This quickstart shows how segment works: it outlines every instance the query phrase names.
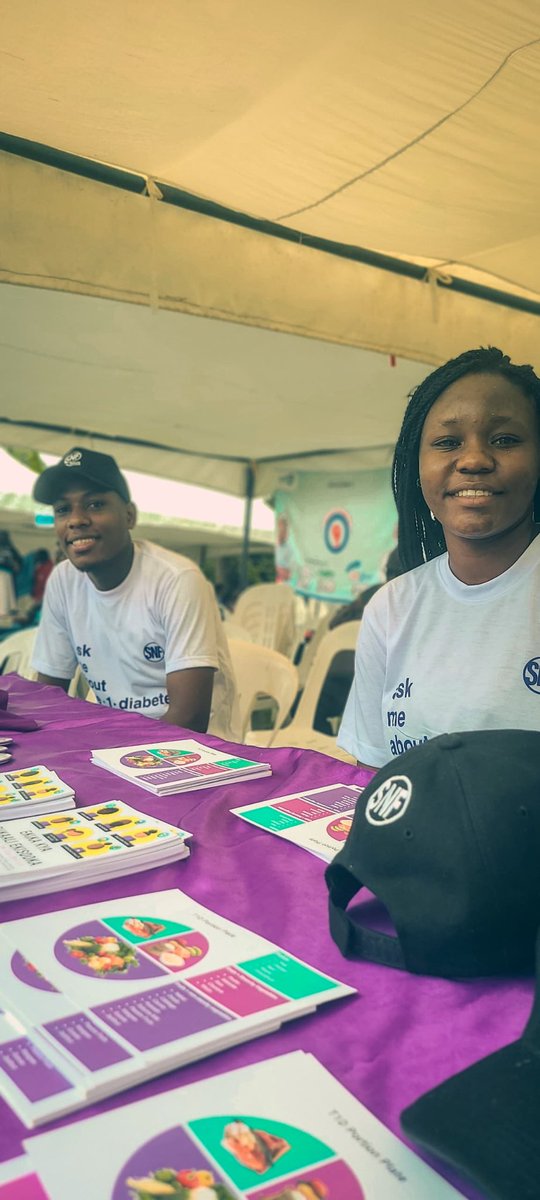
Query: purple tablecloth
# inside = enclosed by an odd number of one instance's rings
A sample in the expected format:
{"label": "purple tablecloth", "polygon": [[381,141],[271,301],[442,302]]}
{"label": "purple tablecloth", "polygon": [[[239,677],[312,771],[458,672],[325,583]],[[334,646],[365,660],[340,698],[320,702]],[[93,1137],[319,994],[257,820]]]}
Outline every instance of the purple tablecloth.
{"label": "purple tablecloth", "polygon": [[[403,1108],[443,1079],[519,1036],[530,1012],[532,980],[453,982],[410,975],[371,964],[346,962],[329,937],[327,915],[327,895],[321,862],[298,847],[252,827],[229,814],[230,807],[333,782],[367,782],[364,772],[322,755],[295,749],[247,749],[248,757],[271,761],[272,777],[174,797],[158,798],[90,764],[90,749],[176,737],[172,727],[137,714],[129,714],[70,699],[58,689],[30,683],[13,674],[1,680],[10,693],[10,708],[36,718],[43,726],[36,732],[16,735],[13,766],[44,763],[74,787],[79,805],[118,797],[155,816],[164,818],[193,832],[190,860],[123,879],[1,906],[2,921],[123,895],[178,887],[217,912],[248,927],[357,989],[357,996],[328,1005],[314,1015],[289,1024],[284,1030],[186,1067],[77,1114],[71,1120],[191,1082],[297,1048],[312,1052],[347,1088],[400,1137],[399,1114]],[[16,1155],[26,1131],[10,1109],[0,1101],[0,1161]],[[479,1192],[429,1159],[466,1196],[476,1200]],[[199,736],[210,744],[226,745],[213,738]]]}

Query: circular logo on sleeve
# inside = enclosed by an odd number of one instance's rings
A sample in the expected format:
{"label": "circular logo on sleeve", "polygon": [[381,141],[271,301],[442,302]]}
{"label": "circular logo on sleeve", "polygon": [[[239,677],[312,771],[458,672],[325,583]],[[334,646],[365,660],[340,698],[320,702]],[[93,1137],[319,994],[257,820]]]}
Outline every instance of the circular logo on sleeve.
{"label": "circular logo on sleeve", "polygon": [[148,661],[160,662],[164,660],[165,654],[164,648],[158,644],[154,643],[149,643],[145,645],[143,652],[145,659]]}
{"label": "circular logo on sleeve", "polygon": [[412,784],[409,778],[405,776],[392,776],[383,782],[368,799],[365,812],[366,819],[373,825],[387,825],[401,818],[408,807],[412,796]]}
{"label": "circular logo on sleeve", "polygon": [[540,655],[538,655],[528,661],[523,670],[523,680],[529,690],[540,695]]}

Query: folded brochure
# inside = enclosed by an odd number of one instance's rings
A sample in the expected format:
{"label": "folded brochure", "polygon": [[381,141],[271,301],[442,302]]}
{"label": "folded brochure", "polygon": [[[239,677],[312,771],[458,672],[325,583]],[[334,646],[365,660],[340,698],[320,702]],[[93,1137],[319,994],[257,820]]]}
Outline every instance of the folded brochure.
{"label": "folded brochure", "polygon": [[364,789],[355,785],[336,784],[321,787],[274,798],[270,800],[233,808],[231,812],[249,823],[294,843],[309,851],[326,862],[330,862],[341,847],[346,839],[351,826],[357,800]]}
{"label": "folded brochure", "polygon": [[122,898],[5,923],[0,932],[0,1091],[29,1127],[46,1121],[145,1079],[272,1030],[330,1000],[352,994],[354,990],[311,967],[265,939],[214,913],[175,889]]}

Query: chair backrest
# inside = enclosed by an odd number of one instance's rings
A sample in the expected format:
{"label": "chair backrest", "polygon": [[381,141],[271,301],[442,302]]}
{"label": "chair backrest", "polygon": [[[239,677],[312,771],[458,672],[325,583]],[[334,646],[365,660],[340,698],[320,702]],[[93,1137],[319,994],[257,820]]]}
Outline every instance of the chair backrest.
{"label": "chair backrest", "polygon": [[283,654],[289,655],[294,647],[296,636],[296,603],[294,591],[286,584],[260,584],[246,589],[239,597],[234,610],[234,620],[250,633],[254,642],[278,651]]}
{"label": "chair backrest", "polygon": [[35,680],[38,674],[30,666],[33,647],[36,634],[36,626],[18,631],[6,637],[0,644],[0,674],[6,674],[10,672],[17,672],[21,677],[31,680]]}
{"label": "chair backrest", "polygon": [[289,727],[295,726],[304,728],[313,726],[319,698],[333,661],[338,654],[345,650],[355,651],[361,621],[352,621],[344,623],[325,633],[317,648],[293,721]]}
{"label": "chair backrest", "polygon": [[311,639],[305,646],[298,666],[299,678],[299,686],[303,690],[318,650],[320,643],[328,631],[329,623],[332,615],[332,611],[327,611],[320,619],[314,630]]}
{"label": "chair backrest", "polygon": [[232,639],[253,643],[254,640],[250,632],[237,622],[226,617],[223,622],[223,630],[226,636],[227,640]]}
{"label": "chair backrest", "polygon": [[234,639],[228,642],[236,681],[243,738],[250,726],[250,717],[259,696],[269,697],[277,704],[277,712],[274,723],[275,729],[279,728],[290,710],[298,689],[298,676],[296,668],[287,657],[267,647]]}

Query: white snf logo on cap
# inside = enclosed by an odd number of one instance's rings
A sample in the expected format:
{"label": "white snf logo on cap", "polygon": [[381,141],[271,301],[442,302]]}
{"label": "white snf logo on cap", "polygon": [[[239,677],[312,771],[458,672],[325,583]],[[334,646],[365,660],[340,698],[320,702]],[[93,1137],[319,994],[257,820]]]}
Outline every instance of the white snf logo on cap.
{"label": "white snf logo on cap", "polygon": [[405,776],[392,776],[381,784],[370,797],[366,806],[365,816],[372,825],[384,825],[394,822],[403,816],[409,804],[412,794],[412,784],[409,778]]}
{"label": "white snf logo on cap", "polygon": [[81,461],[82,455],[81,451],[72,451],[66,455],[62,463],[67,467],[79,466]]}

